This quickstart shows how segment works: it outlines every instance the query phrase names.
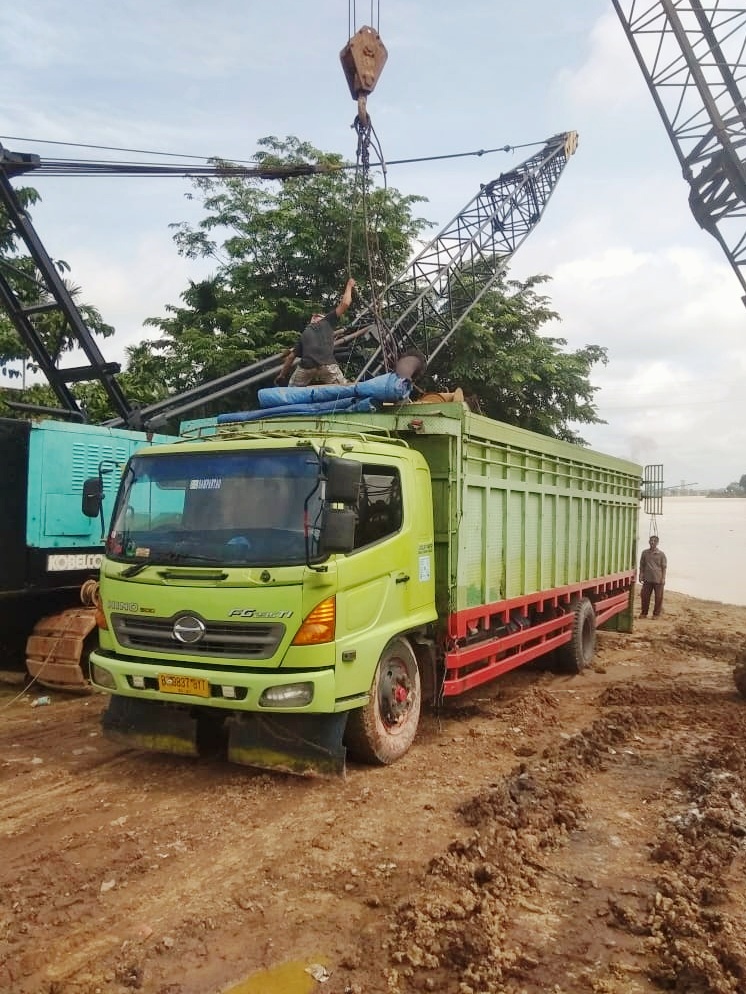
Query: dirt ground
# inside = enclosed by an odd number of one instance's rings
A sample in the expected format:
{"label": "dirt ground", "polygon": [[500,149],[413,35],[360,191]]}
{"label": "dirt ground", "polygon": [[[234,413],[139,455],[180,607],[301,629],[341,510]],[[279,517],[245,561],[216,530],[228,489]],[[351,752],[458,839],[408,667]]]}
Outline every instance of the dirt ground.
{"label": "dirt ground", "polygon": [[0,687],[0,993],[5,994],[307,994],[404,994],[418,990],[453,994],[634,994],[664,990],[702,994],[746,991],[746,707],[733,682],[733,659],[746,642],[746,609],[668,593],[664,618],[637,621],[634,636],[600,633],[595,667],[578,677],[561,676],[536,666],[515,671],[424,721],[416,744],[403,761],[389,768],[351,767],[344,782],[307,781],[233,766],[126,751],[102,739],[98,721],[106,699],[52,694],[49,706],[30,706],[43,690],[15,700],[18,688]]}

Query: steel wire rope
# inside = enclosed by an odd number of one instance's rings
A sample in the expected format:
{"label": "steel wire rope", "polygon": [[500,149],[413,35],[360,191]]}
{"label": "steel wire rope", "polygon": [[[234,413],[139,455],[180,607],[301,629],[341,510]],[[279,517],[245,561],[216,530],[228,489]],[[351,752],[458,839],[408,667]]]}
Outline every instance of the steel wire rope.
{"label": "steel wire rope", "polygon": [[[364,123],[358,114],[353,123],[358,139],[356,156],[357,168],[354,182],[360,189],[360,200],[362,207],[363,235],[363,245],[370,292],[370,307],[384,361],[384,366],[387,372],[396,364],[396,344],[391,337],[381,312],[381,297],[376,286],[379,282],[385,289],[390,283],[388,268],[380,248],[377,231],[372,226],[370,199],[370,150],[372,145],[381,166],[384,178],[384,190],[386,190],[386,165],[379,139],[373,128],[370,116]],[[351,248],[354,214],[350,223],[350,237],[348,243],[348,266],[351,266]]]}
{"label": "steel wire rope", "polygon": [[[348,228],[346,269],[348,281],[352,276],[352,251],[355,220],[355,211],[358,189],[358,179],[360,172],[360,142],[358,141],[355,166],[355,171],[353,177],[353,191]],[[354,345],[348,352],[344,364],[343,372],[346,381],[348,378],[348,373],[355,349]],[[336,411],[336,403],[332,413]]]}
{"label": "steel wire rope", "polygon": [[[369,285],[371,292],[371,308],[380,338],[382,325],[375,285],[369,231],[368,188],[370,165],[370,155],[371,133],[375,138],[375,147],[384,175],[384,189],[385,187],[385,164],[378,139],[373,131],[370,116],[364,123],[357,114],[352,125],[357,135],[356,155],[354,164],[353,191],[348,230],[347,251],[347,277],[352,279],[352,251],[355,222],[355,211],[358,189],[360,193],[359,201],[362,206],[363,236],[363,245]],[[357,29],[357,19],[356,0],[348,0],[348,41]],[[356,346],[354,343],[346,355],[343,372],[346,381]],[[371,26],[373,25],[373,14],[374,0],[370,0]],[[378,24],[380,24],[380,0],[378,0]],[[387,286],[388,280],[384,279],[383,285]],[[387,272],[384,265],[384,277]]]}
{"label": "steel wire rope", "polygon": [[[391,309],[390,288],[392,284],[391,274],[389,270],[386,256],[381,247],[378,235],[378,228],[374,226],[372,234],[375,257],[379,264],[381,269],[382,293],[375,296],[379,319],[379,332],[382,344],[385,337],[392,355],[391,363],[394,368],[399,357],[399,344],[380,312],[381,302],[385,305],[386,312],[390,313]],[[387,177],[387,166],[380,141],[371,121],[370,128],[373,146],[378,157],[383,179],[383,190],[385,194],[388,190]]]}
{"label": "steel wire rope", "polygon": [[24,687],[21,691],[0,707],[0,712],[3,712],[7,710],[18,701],[25,697],[28,691],[34,684],[37,681],[38,675],[32,678]]}
{"label": "steel wire rope", "polygon": [[[351,38],[357,29],[357,4],[356,0],[348,0],[348,38]],[[370,26],[375,28],[375,30],[380,32],[380,0],[370,0]],[[374,6],[376,11],[376,15],[374,19]]]}
{"label": "steel wire rope", "polygon": [[[220,165],[195,165],[186,163],[171,165],[155,162],[134,162],[113,160],[49,158],[23,171],[23,175],[39,175],[50,177],[132,176],[167,177],[185,177],[257,176],[263,170],[250,160],[220,158]],[[470,157],[478,157],[498,153],[508,153],[527,148],[543,146],[545,141],[503,145],[486,149],[426,156],[416,156],[389,160],[386,166],[414,164]],[[190,158],[189,154],[178,155],[173,153],[76,143],[59,143],[49,140],[24,138],[15,136],[0,136],[1,140],[46,144],[67,144],[72,147],[97,149],[178,158]],[[278,168],[274,177],[280,180],[300,175],[351,170],[356,169],[356,163],[339,163],[329,166],[310,164],[289,167],[285,170]],[[215,163],[217,157],[191,156]]]}

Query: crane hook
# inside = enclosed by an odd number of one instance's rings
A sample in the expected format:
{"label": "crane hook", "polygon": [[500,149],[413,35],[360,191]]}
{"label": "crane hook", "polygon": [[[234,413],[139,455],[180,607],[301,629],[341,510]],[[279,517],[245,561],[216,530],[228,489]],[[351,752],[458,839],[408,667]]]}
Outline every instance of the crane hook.
{"label": "crane hook", "polygon": [[340,60],[352,97],[358,103],[358,115],[363,126],[367,126],[369,122],[367,111],[367,97],[374,89],[385,64],[388,53],[377,31],[368,26],[363,26],[349,39],[347,44],[340,53]]}

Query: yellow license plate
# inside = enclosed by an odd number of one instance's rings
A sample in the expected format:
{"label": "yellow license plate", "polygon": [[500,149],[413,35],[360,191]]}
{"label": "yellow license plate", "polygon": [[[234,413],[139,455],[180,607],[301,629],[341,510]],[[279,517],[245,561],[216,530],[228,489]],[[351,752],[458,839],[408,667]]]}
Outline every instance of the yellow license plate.
{"label": "yellow license plate", "polygon": [[158,674],[158,690],[165,693],[181,694],[193,696],[210,697],[210,685],[208,680],[200,678],[196,678],[169,674]]}

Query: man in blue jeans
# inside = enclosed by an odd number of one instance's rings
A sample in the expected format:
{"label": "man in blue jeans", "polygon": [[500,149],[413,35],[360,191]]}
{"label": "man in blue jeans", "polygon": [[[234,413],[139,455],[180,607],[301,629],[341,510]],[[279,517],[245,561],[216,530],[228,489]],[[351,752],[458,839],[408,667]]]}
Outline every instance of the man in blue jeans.
{"label": "man in blue jeans", "polygon": [[651,598],[654,594],[653,618],[659,617],[662,611],[664,588],[666,578],[667,562],[666,556],[658,546],[659,540],[657,535],[651,535],[649,541],[649,548],[643,551],[640,559],[639,578],[642,584],[641,593],[641,610],[640,617],[647,617]]}

